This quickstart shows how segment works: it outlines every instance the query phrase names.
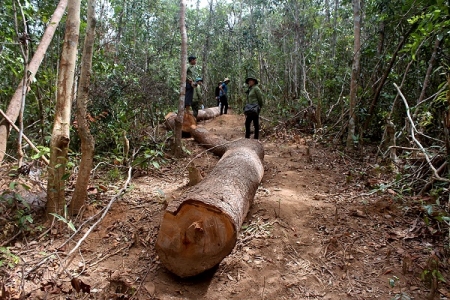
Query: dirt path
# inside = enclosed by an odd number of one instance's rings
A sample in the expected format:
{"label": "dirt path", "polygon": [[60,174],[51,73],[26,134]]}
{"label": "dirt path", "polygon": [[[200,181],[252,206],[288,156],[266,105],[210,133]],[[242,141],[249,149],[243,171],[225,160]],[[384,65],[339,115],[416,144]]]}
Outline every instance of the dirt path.
{"label": "dirt path", "polygon": [[[162,212],[166,203],[184,191],[188,180],[186,165],[195,156],[194,164],[206,175],[219,159],[206,152],[191,139],[185,140],[186,146],[192,153],[190,157],[165,166],[160,170],[133,179],[132,188],[121,201],[117,202],[99,228],[90,237],[67,271],[71,274],[83,273],[79,278],[91,287],[91,299],[129,299],[131,294],[136,299],[404,299],[424,299],[430,292],[419,279],[421,270],[415,268],[427,258],[405,264],[405,257],[418,249],[424,241],[413,237],[414,231],[408,227],[411,223],[407,215],[403,214],[389,195],[361,196],[368,191],[348,173],[349,166],[357,163],[336,152],[332,152],[313,142],[310,137],[294,134],[279,133],[262,139],[265,149],[265,175],[243,227],[236,248],[216,269],[194,278],[180,279],[170,274],[159,262],[154,250],[154,245]],[[230,141],[244,136],[244,116],[230,114],[199,124]],[[55,259],[49,264],[27,278],[26,289],[49,285],[59,260]],[[60,243],[51,239],[28,248],[36,253],[53,250]],[[59,284],[54,299],[70,289],[69,278],[63,278]],[[34,290],[30,297],[43,299],[46,292]],[[442,299],[446,299],[447,287],[440,287]],[[112,189],[101,196],[106,198],[116,192]],[[69,251],[73,243],[59,250]],[[409,234],[411,239],[404,239]]]}

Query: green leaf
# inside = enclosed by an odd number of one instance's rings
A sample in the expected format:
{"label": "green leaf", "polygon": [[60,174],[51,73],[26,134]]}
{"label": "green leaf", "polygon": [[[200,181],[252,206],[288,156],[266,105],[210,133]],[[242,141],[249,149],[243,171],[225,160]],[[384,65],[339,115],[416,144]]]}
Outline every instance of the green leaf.
{"label": "green leaf", "polygon": [[71,222],[73,221],[69,221],[67,224],[69,228],[75,232],[76,232],[76,229],[73,223]]}
{"label": "green leaf", "polygon": [[65,173],[61,178],[61,180],[65,181],[66,180],[70,177],[71,174],[69,173]]}
{"label": "green leaf", "polygon": [[11,190],[14,190],[17,184],[17,183],[13,181],[14,182],[10,182],[9,187]]}

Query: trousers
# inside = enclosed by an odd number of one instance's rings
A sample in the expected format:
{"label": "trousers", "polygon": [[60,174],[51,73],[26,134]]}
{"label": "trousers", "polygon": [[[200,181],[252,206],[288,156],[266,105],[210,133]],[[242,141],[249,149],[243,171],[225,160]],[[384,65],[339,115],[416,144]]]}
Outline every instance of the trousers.
{"label": "trousers", "polygon": [[220,110],[220,115],[225,114],[227,114],[228,106],[228,100],[226,95],[222,95],[220,98],[221,105]]}
{"label": "trousers", "polygon": [[245,138],[250,138],[251,131],[250,130],[251,124],[253,121],[254,129],[254,139],[259,139],[259,131],[260,127],[259,122],[259,114],[255,114],[253,115],[248,115],[246,116],[245,125]]}

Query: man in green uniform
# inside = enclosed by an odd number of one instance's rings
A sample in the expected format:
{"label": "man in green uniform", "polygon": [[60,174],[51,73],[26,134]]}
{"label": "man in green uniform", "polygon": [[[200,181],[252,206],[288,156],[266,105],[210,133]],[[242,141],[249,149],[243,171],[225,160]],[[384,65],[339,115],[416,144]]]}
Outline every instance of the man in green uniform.
{"label": "man in green uniform", "polygon": [[202,86],[203,81],[201,77],[197,77],[199,78],[196,78],[196,84],[197,84],[194,88],[194,92],[192,104],[192,108],[194,117],[197,118],[198,112],[203,103],[202,98],[202,89],[201,84]]}
{"label": "man in green uniform", "polygon": [[196,78],[196,67],[195,69],[196,61],[196,57],[194,56],[189,56],[188,59],[187,71],[186,84],[185,104],[185,108],[188,108],[192,106],[193,97],[195,85],[194,79]]}
{"label": "man in green uniform", "polygon": [[255,110],[246,114],[245,127],[246,131],[245,134],[245,138],[250,138],[250,128],[251,122],[253,122],[254,128],[254,138],[257,139],[259,138],[259,128],[260,130],[259,121],[259,114],[261,109],[264,104],[263,94],[258,85],[258,80],[253,77],[248,77],[245,82],[248,86],[247,95],[247,104],[257,104],[258,106]]}

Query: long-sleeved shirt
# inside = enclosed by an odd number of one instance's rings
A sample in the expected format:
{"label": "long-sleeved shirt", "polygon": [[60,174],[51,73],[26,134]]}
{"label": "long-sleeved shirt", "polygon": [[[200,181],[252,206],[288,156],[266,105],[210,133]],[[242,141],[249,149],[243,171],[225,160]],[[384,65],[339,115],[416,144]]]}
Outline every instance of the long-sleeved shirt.
{"label": "long-sleeved shirt", "polygon": [[262,108],[264,104],[264,100],[262,91],[260,89],[257,85],[253,85],[252,87],[249,87],[247,98],[247,103],[252,103],[256,104],[256,103]]}
{"label": "long-sleeved shirt", "polygon": [[186,79],[188,82],[190,81],[194,82],[196,77],[196,70],[195,65],[189,64],[187,66],[187,75]]}
{"label": "long-sleeved shirt", "polygon": [[195,88],[194,86],[194,91],[193,102],[198,102],[199,104],[203,104],[202,101],[202,91],[201,86],[199,83]]}

